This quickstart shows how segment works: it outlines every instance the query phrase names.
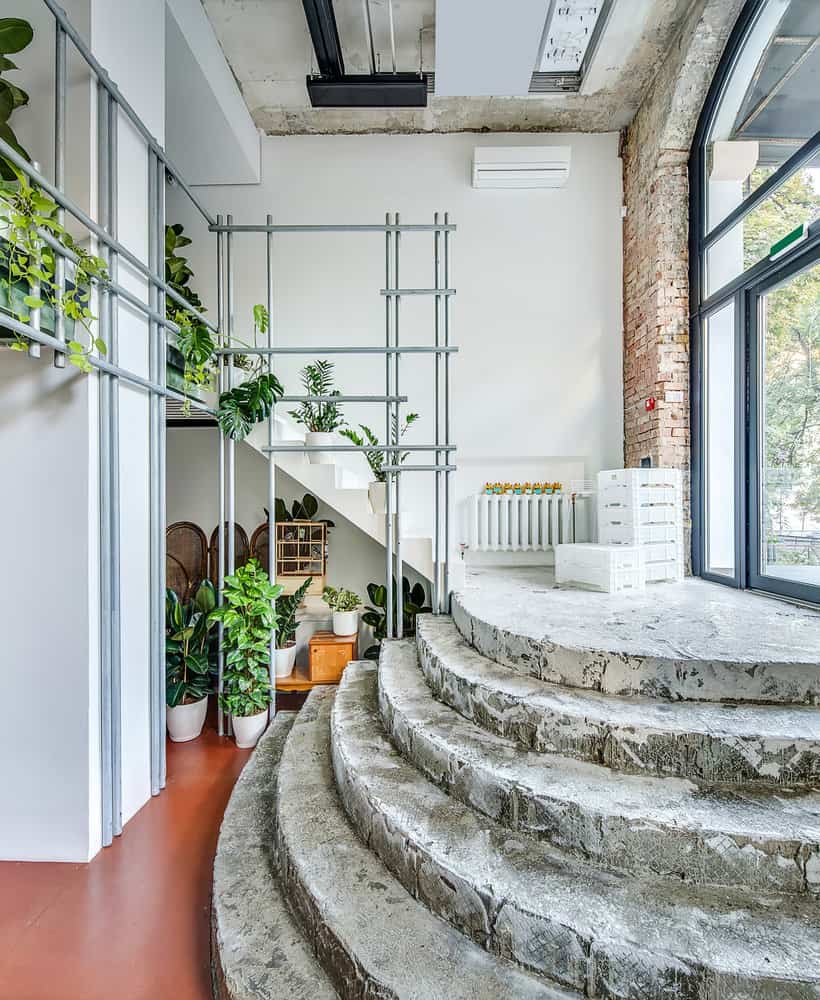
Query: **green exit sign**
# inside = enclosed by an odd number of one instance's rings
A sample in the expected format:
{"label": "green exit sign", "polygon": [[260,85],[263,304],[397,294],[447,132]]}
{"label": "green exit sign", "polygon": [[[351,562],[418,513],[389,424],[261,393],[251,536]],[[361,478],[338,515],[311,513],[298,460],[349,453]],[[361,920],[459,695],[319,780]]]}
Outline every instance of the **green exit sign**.
{"label": "green exit sign", "polygon": [[805,240],[808,234],[808,229],[805,223],[801,224],[770,247],[770,260],[775,260],[792,248]]}

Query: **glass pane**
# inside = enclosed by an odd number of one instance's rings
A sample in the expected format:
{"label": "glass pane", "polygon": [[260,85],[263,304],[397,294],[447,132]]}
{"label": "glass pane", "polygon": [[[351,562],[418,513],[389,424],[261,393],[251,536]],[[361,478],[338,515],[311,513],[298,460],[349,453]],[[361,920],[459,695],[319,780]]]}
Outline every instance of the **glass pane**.
{"label": "glass pane", "polygon": [[820,586],[820,263],[761,297],[759,322],[761,398],[761,574]]}
{"label": "glass pane", "polygon": [[769,254],[771,246],[802,223],[810,224],[820,216],[820,151],[808,163],[784,181],[774,192],[723,236],[708,248],[706,258],[706,276],[707,294],[712,294]]}
{"label": "glass pane", "polygon": [[735,570],[735,318],[734,301],[706,319],[704,331],[704,411],[703,415],[704,465],[705,535],[706,541],[705,568],[709,572],[733,577]]}
{"label": "glass pane", "polygon": [[719,223],[820,128],[820,54],[816,40],[820,34],[820,4],[815,0],[766,0],[752,25],[723,94],[710,131],[706,152],[707,232]]}

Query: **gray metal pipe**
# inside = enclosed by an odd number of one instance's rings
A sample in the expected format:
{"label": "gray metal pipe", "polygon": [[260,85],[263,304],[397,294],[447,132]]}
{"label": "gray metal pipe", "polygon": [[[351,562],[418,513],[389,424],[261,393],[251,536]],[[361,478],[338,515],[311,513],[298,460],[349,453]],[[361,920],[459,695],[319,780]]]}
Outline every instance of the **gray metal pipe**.
{"label": "gray metal pipe", "polygon": [[[149,541],[151,587],[150,624],[151,637],[150,678],[150,771],[151,793],[154,797],[160,792],[159,777],[158,703],[159,651],[157,639],[160,627],[159,557],[160,543],[158,538],[159,480],[159,450],[158,441],[159,435],[157,398],[152,395],[149,401],[149,454],[150,488]],[[148,229],[148,264],[151,271],[156,271],[158,252],[157,242],[158,238],[155,214],[157,199],[157,174],[155,153],[148,150],[148,188],[147,199]],[[149,318],[149,377],[157,383],[160,364],[156,323]],[[157,289],[152,283],[148,285],[149,302],[153,312],[157,312]]]}
{"label": "gray metal pipe", "polygon": [[396,403],[409,401],[407,396],[363,395],[312,395],[308,396],[282,396],[279,401],[283,403],[324,402],[344,403],[348,402],[367,403]]}
{"label": "gray metal pipe", "polygon": [[[58,22],[55,28],[55,109],[54,132],[54,170],[55,186],[62,192],[65,186],[65,144],[66,140],[67,86],[66,34]],[[61,301],[65,291],[65,259],[58,254],[55,258],[55,281],[57,298]],[[55,309],[55,338],[65,343],[65,318],[61,309]],[[64,368],[66,364],[65,354],[56,351],[52,357],[55,368]],[[57,221],[60,226],[65,224],[65,211],[60,207],[57,212]]]}
{"label": "gray metal pipe", "polygon": [[451,354],[458,353],[459,348],[454,346],[441,346],[437,348],[432,346],[403,346],[399,349],[391,346],[380,347],[372,346],[348,347],[331,346],[323,347],[310,347],[306,346],[292,347],[252,348],[241,347],[220,349],[216,353],[223,356],[228,356],[240,354],[255,355],[299,355],[322,354],[358,355],[409,354]]}
{"label": "gray metal pipe", "polygon": [[[218,562],[217,571],[217,603],[222,606],[224,589],[225,517],[225,437],[218,428],[218,477],[219,483],[217,539]],[[217,234],[217,305],[218,345],[224,346],[224,295],[223,286],[224,276],[223,243],[225,238],[221,229]],[[220,701],[224,690],[224,654],[223,649],[224,627],[220,620],[218,627],[218,701],[217,709],[218,735],[222,737],[225,733],[225,715]],[[220,358],[218,362],[217,381],[219,395],[224,391],[224,366]],[[221,223],[221,216],[217,216],[218,222]]]}
{"label": "gray metal pipe", "polygon": [[400,226],[391,224],[377,225],[362,224],[358,225],[346,225],[342,224],[326,225],[254,225],[236,224],[231,226],[223,225],[210,225],[210,232],[259,233],[263,232],[286,233],[380,233],[397,231],[408,232],[428,232],[436,230],[456,229],[456,225],[406,224]]}
{"label": "gray metal pipe", "polygon": [[[394,637],[393,571],[393,473],[388,471],[385,475],[386,495],[385,532],[386,598],[385,606],[386,620],[386,639]],[[385,396],[393,395],[390,358],[393,349],[391,345],[391,314],[390,301],[385,298]],[[387,212],[385,235],[385,283],[388,287],[392,282],[391,272],[392,268],[392,243],[395,231],[390,229],[391,217]],[[385,403],[385,441],[389,443],[391,439],[391,404]]]}
{"label": "gray metal pipe", "polygon": [[136,112],[122,94],[105,69],[98,61],[71,23],[62,7],[53,0],[43,0],[53,14],[58,25],[71,40],[79,53],[95,74],[99,83],[127,116],[137,131],[141,134],[149,148],[164,165],[165,169],[172,174],[179,185],[209,224],[213,224],[215,220],[204,208],[192,192],[157,140],[152,135]]}
{"label": "gray metal pipe", "polygon": [[[437,468],[435,472],[434,485],[435,508],[434,525],[434,539],[432,597],[432,606],[435,614],[439,614],[441,610],[440,590],[441,584],[441,471]],[[435,354],[434,400],[435,422],[435,444],[440,445],[440,403],[441,355]],[[433,235],[434,239],[434,284],[436,289],[440,288],[440,231],[436,230]],[[440,318],[441,298],[437,295],[434,301],[434,342],[436,347],[440,347]],[[437,467],[441,461],[441,453],[437,449],[435,457]],[[439,220],[439,212],[434,213],[435,225]]]}
{"label": "gray metal pipe", "polygon": [[424,464],[403,464],[400,465],[390,464],[383,466],[383,470],[387,472],[394,472],[401,471],[402,473],[411,472],[431,472],[435,471],[442,472],[453,472],[457,470],[457,466],[452,464],[442,464],[438,463]]}
{"label": "gray metal pipe", "polygon": [[451,288],[407,288],[393,287],[380,289],[380,295],[390,297],[417,296],[434,296],[438,298],[448,296],[452,296],[456,294],[456,290]]}
{"label": "gray metal pipe", "polygon": [[295,444],[283,444],[263,447],[263,452],[291,453],[298,454],[316,452],[344,452],[363,453],[374,451],[385,453],[433,451],[440,450],[450,452],[456,451],[456,445],[439,446],[432,444],[418,444],[359,446],[353,445],[309,445],[299,443]]}
{"label": "gray metal pipe", "polygon": [[[275,501],[276,497],[276,468],[273,453],[269,452],[268,458],[268,575],[271,583],[276,584]],[[273,348],[273,317],[274,299],[273,276],[273,233],[269,231],[266,234],[266,276],[268,322],[267,343],[268,348]],[[275,627],[271,634],[269,650],[270,662],[269,666],[271,682],[271,718],[276,716],[276,697],[275,664],[277,640],[277,631]],[[275,426],[275,402],[268,416],[268,446],[272,448],[274,444]],[[273,373],[273,354],[268,354],[268,373]],[[272,216],[268,213],[267,224],[272,225],[273,221]],[[275,597],[271,602],[275,616],[276,608]]]}
{"label": "gray metal pipe", "polygon": [[[444,505],[445,509],[444,532],[443,598],[445,614],[449,609],[450,583],[450,567],[451,483],[452,469],[444,472]],[[449,354],[444,354],[444,436],[445,450],[449,450],[451,427],[450,422],[451,414]],[[443,325],[444,345],[449,347],[450,333],[450,296],[445,296],[443,300]],[[443,278],[445,287],[449,287],[450,277],[450,265],[449,246],[450,230],[444,230],[444,269]],[[449,213],[445,212],[444,217],[445,224],[449,222]]]}
{"label": "gray metal pipe", "polygon": [[[403,570],[401,526],[401,472],[400,468],[394,473],[395,481],[396,513],[395,518],[395,574],[397,583],[396,600],[396,636],[403,639],[404,631],[403,583]],[[391,297],[394,305],[394,320],[393,333],[394,347],[400,348],[400,310],[401,296],[397,294]],[[394,266],[393,283],[397,288],[400,284],[400,253],[401,233],[399,229],[394,235]],[[397,395],[400,391],[400,355],[398,351],[392,356],[394,368],[393,389]],[[394,436],[393,445],[399,448],[400,424],[400,404],[396,403],[393,405],[394,423]],[[399,225],[400,217],[396,212],[394,221]]]}
{"label": "gray metal pipe", "polygon": [[[158,594],[160,601],[160,626],[157,636],[160,699],[158,725],[160,745],[160,761],[159,782],[161,790],[166,786],[167,770],[165,733],[167,716],[167,703],[165,692],[164,598],[166,586],[166,527],[167,521],[166,496],[166,398],[165,394],[157,396],[159,453],[158,461],[159,481],[159,506],[158,517],[159,539],[159,577]],[[157,270],[164,275],[165,195],[165,183],[166,173],[165,164],[157,159],[157,201],[156,224],[158,254]],[[159,370],[157,379],[162,387],[166,389],[167,377],[167,327],[163,324],[157,324]],[[157,308],[160,313],[165,312],[165,296],[163,291],[157,288]]]}

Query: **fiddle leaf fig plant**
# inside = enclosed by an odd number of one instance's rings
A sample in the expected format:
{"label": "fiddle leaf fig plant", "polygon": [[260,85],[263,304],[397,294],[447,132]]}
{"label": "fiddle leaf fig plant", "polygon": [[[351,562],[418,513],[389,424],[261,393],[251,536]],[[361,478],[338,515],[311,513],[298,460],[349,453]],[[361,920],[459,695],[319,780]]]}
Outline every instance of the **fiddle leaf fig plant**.
{"label": "fiddle leaf fig plant", "polygon": [[[73,323],[74,337],[67,342],[69,362],[86,373],[93,370],[88,358],[94,350],[104,355],[107,349],[105,342],[93,333],[95,318],[91,309],[91,283],[105,284],[109,277],[105,262],[77,243],[58,220],[58,207],[52,199],[32,183],[24,173],[14,168],[15,182],[0,181],[0,225],[5,231],[5,239],[0,241],[0,279],[6,283],[8,310],[22,323],[30,323],[32,311],[48,306]],[[55,252],[44,237],[43,232],[60,243],[74,259],[72,279],[61,291],[56,281]],[[28,346],[28,338],[16,333],[12,349],[25,350]],[[28,289],[18,306],[15,296],[15,287]]]}
{"label": "fiddle leaf fig plant", "polygon": [[223,651],[226,655],[223,676],[223,691],[219,698],[222,709],[235,717],[247,717],[264,711],[272,701],[270,673],[270,645],[271,637],[278,624],[278,616],[272,604],[282,593],[282,586],[271,584],[267,574],[256,559],[252,559],[226,578],[223,593],[223,605],[211,613],[212,620],[223,622]]}
{"label": "fiddle leaf fig plant", "polygon": [[[6,142],[21,156],[30,162],[30,156],[18,141],[9,121],[13,113],[18,109],[28,104],[29,98],[28,94],[5,78],[4,74],[11,70],[18,70],[17,65],[7,56],[20,52],[31,43],[34,33],[30,22],[20,18],[0,18],[0,137]],[[7,181],[16,181],[16,171],[14,165],[0,155],[0,179]]]}

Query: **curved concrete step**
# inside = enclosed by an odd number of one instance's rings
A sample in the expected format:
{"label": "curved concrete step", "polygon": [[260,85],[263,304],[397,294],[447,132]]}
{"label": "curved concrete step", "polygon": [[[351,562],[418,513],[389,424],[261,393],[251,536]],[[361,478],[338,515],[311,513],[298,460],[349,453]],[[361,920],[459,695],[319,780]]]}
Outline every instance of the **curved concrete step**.
{"label": "curved concrete step", "polygon": [[815,900],[793,895],[769,896],[759,900],[745,890],[693,886],[662,879],[616,874],[579,861],[546,844],[508,830],[476,814],[423,778],[391,745],[379,723],[375,665],[360,662],[347,667],[335,701],[331,730],[334,769],[344,805],[360,832],[404,884],[446,920],[491,951],[594,997],[647,1000],[741,998],[760,1000],[815,1000],[820,994],[820,930]]}
{"label": "curved concrete step", "polygon": [[212,956],[216,1000],[337,1000],[338,996],[316,960],[311,949],[287,909],[281,894],[281,886],[271,854],[275,839],[275,786],[282,748],[295,718],[293,713],[279,713],[269,727],[237,781],[222,822],[214,864],[212,908]]}
{"label": "curved concrete step", "polygon": [[279,840],[283,877],[293,909],[343,1000],[581,1000],[577,995],[549,985],[512,965],[489,955],[413,899],[358,837],[347,820],[335,789],[330,759],[330,713],[336,690],[320,687],[311,693],[289,736],[280,767],[278,787]]}
{"label": "curved concrete step", "polygon": [[791,789],[705,789],[688,780],[620,774],[602,766],[557,755],[535,753],[486,731],[434,699],[420,672],[415,644],[410,640],[383,643],[379,668],[379,703],[382,722],[395,745],[416,768],[449,794],[510,829],[522,831],[610,867],[638,874],[669,874],[697,884],[743,885],[759,890],[790,892],[820,891],[820,793],[797,794]]}
{"label": "curved concrete step", "polygon": [[546,581],[513,572],[453,595],[452,613],[461,635],[480,653],[520,673],[554,683],[620,695],[636,695],[674,700],[800,704],[820,704],[820,613],[692,578],[639,593],[605,594],[573,589],[557,589]]}
{"label": "curved concrete step", "polygon": [[677,776],[710,783],[764,782],[808,787],[820,783],[820,708],[772,706],[725,706],[702,702],[671,702],[609,696],[597,692],[563,688],[537,680],[524,678],[479,654],[465,642],[448,616],[421,616],[417,621],[417,639],[422,670],[434,696],[489,731],[513,740],[529,749],[581,758],[627,772]]}

